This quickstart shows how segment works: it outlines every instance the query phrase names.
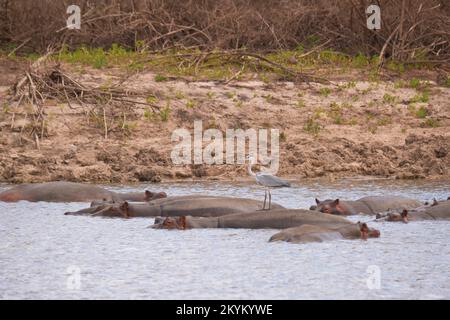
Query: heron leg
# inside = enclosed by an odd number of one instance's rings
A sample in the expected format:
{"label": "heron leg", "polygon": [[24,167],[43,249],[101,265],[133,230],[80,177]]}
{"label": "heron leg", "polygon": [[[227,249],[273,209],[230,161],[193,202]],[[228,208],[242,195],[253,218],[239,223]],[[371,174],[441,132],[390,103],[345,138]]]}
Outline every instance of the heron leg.
{"label": "heron leg", "polygon": [[271,192],[269,187],[268,191],[269,195],[269,208],[268,208],[270,211],[271,207]]}
{"label": "heron leg", "polygon": [[261,210],[265,210],[267,197],[267,189],[265,189],[265,196],[264,200],[263,209]]}

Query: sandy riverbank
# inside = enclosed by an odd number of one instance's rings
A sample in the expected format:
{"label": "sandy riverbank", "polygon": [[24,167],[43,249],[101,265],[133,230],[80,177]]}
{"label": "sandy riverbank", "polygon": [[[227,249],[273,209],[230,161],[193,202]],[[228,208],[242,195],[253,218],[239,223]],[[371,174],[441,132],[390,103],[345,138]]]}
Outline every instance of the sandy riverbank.
{"label": "sandy riverbank", "polygon": [[[38,150],[35,140],[24,133],[30,120],[22,109],[4,108],[0,115],[0,181],[11,183],[35,182],[62,180],[104,183],[130,183],[142,181],[155,182],[176,179],[239,179],[246,176],[245,167],[233,165],[198,165],[174,166],[169,155],[175,143],[171,142],[172,131],[179,128],[193,129],[194,120],[202,120],[204,129],[211,128],[221,129],[276,128],[281,132],[280,146],[281,156],[279,176],[322,177],[332,178],[364,175],[407,179],[420,178],[441,178],[450,176],[450,88],[438,85],[433,81],[434,73],[425,71],[420,74],[406,75],[399,79],[369,81],[359,73],[330,76],[331,84],[297,83],[282,80],[266,81],[250,78],[225,82],[170,78],[161,81],[155,72],[148,70],[131,76],[123,83],[122,87],[141,91],[144,99],[150,99],[167,111],[165,116],[149,113],[148,107],[136,105],[131,116],[118,124],[111,122],[106,140],[102,127],[93,125],[94,121],[81,106],[64,104],[49,99],[45,104],[46,122],[46,137],[40,140]],[[123,75],[121,70],[112,68],[102,70],[65,65],[61,66],[84,83],[99,86],[119,80]],[[24,67],[3,59],[0,65],[0,100],[4,99],[8,88]],[[408,86],[408,80],[413,78],[421,79],[421,84],[416,87]]]}

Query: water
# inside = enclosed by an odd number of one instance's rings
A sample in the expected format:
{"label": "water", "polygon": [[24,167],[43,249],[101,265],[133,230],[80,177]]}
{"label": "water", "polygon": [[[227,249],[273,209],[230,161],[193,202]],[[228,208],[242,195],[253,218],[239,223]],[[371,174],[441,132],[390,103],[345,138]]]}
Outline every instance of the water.
{"label": "water", "polygon": [[[112,219],[62,215],[67,211],[74,211],[87,206],[82,203],[60,204],[19,202],[15,204],[0,203],[0,298],[9,299],[281,299],[450,299],[450,222],[416,222],[406,225],[398,223],[371,223],[383,233],[379,239],[304,244],[274,243],[266,242],[277,230],[252,230],[210,229],[182,231],[156,230],[145,228],[153,223],[153,219]],[[349,180],[332,183],[321,181],[306,181],[289,189],[273,190],[273,200],[289,208],[306,208],[313,204],[315,197],[356,199],[366,195],[398,194],[425,200],[450,196],[449,181],[426,182],[381,180]],[[196,193],[236,196],[263,199],[264,192],[251,184],[190,183],[186,184],[162,184],[151,186],[151,190],[163,190],[172,195]],[[110,187],[115,190],[128,191],[145,188],[140,187]],[[365,217],[353,217],[360,220],[369,219]]]}

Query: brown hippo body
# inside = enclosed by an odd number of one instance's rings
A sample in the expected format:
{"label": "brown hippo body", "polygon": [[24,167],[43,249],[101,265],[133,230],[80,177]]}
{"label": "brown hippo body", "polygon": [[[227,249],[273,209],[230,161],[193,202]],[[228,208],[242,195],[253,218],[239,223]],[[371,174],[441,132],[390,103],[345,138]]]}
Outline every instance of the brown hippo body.
{"label": "brown hippo body", "polygon": [[356,214],[374,215],[378,213],[396,210],[411,209],[420,207],[422,204],[416,200],[400,196],[369,196],[353,201],[345,201],[337,199],[335,200],[327,200],[321,201],[316,199],[317,206],[314,207],[314,209],[324,213],[327,213],[337,215],[358,215]]}
{"label": "brown hippo body", "polygon": [[[344,218],[321,213],[316,213],[308,210],[298,209],[272,209],[274,210],[248,212],[231,214],[218,217],[199,217],[185,216],[177,218],[169,218],[161,220],[155,222],[154,228],[169,228],[173,225],[178,229],[205,228],[235,228],[258,229],[282,229],[299,226],[304,224],[315,225],[320,225],[326,227],[338,227],[342,225],[347,225],[353,223]],[[164,223],[168,224],[166,227]]]}
{"label": "brown hippo body", "polygon": [[[170,197],[162,199],[158,199],[147,203],[131,203],[127,202],[103,204],[71,213],[65,213],[68,215],[91,215],[113,217],[166,217],[183,216],[187,215],[195,217],[216,217],[233,213],[249,212],[258,210],[263,207],[263,202],[252,199],[197,195],[195,196],[188,196]],[[273,207],[280,208],[284,208],[274,203]]]}
{"label": "brown hippo body", "polygon": [[[327,227],[320,225],[303,225],[299,227],[289,228],[275,234],[270,238],[269,242],[280,241],[295,243],[321,242],[334,240],[353,239],[365,239],[362,229],[363,225],[359,224],[349,224],[337,227]],[[367,231],[367,238],[379,237],[380,235],[379,231],[374,229],[368,228]]]}
{"label": "brown hippo body", "polygon": [[56,181],[58,182],[53,182],[33,184],[25,184],[13,187],[10,189],[0,193],[0,201],[9,202],[25,201],[36,202],[42,201],[49,202],[88,202],[101,200],[102,201],[148,201],[155,198],[162,197],[166,197],[165,193],[153,193],[148,191],[137,193],[118,193],[93,185],[69,182]]}
{"label": "brown hippo body", "polygon": [[196,217],[186,216],[162,218],[155,219],[155,223],[151,228],[160,229],[175,229],[182,230],[200,228],[235,228],[258,229],[286,229],[271,237],[270,241],[307,242],[316,242],[340,239],[354,239],[359,238],[366,239],[370,237],[379,237],[380,233],[378,230],[368,228],[367,224],[353,223],[345,218],[322,213],[315,213],[307,210],[297,209],[276,209],[278,210],[263,211],[246,213],[232,214],[219,217]]}
{"label": "brown hippo body", "polygon": [[401,221],[404,222],[413,221],[436,220],[450,220],[450,202],[448,199],[447,201],[437,202],[431,206],[423,207],[413,210],[403,210],[402,213],[389,213],[386,215],[377,217],[378,219],[393,222]]}

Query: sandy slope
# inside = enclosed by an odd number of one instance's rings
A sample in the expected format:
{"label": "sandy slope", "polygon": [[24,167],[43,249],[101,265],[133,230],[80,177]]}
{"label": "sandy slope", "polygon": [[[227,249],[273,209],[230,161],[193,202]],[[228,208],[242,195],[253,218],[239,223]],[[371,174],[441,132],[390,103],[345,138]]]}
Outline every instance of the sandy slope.
{"label": "sandy slope", "polygon": [[[306,84],[278,81],[267,83],[255,80],[224,82],[175,80],[155,82],[155,75],[149,71],[129,78],[124,85],[143,93],[143,97],[155,94],[157,103],[163,107],[170,105],[170,114],[167,122],[148,118],[144,107],[136,106],[134,116],[127,120],[127,135],[119,128],[110,131],[105,141],[103,129],[92,126],[82,108],[71,109],[54,101],[47,101],[46,111],[48,118],[48,137],[40,142],[40,151],[36,147],[34,140],[20,133],[28,121],[18,109],[12,122],[12,110],[0,113],[0,181],[17,183],[56,180],[62,179],[76,181],[125,183],[141,181],[157,181],[169,179],[240,179],[246,176],[245,167],[233,165],[197,165],[173,166],[170,153],[175,144],[170,141],[173,130],[183,127],[192,130],[194,120],[202,119],[204,128],[216,128],[224,131],[228,128],[278,128],[282,132],[280,176],[316,177],[321,176],[337,177],[344,176],[367,175],[407,178],[423,178],[450,177],[450,88],[438,86],[432,82],[428,89],[429,101],[425,103],[411,102],[421,92],[415,89],[396,86],[393,81],[370,82],[357,80],[357,76],[335,77],[332,85]],[[77,77],[85,83],[97,84],[115,82],[121,71],[112,69],[102,71],[85,69]],[[5,91],[21,68],[0,62],[0,100],[4,99]],[[422,106],[428,109],[427,118],[419,118],[415,112]],[[304,130],[309,120],[319,131],[316,135],[311,128]],[[439,127],[428,127],[439,122]]]}

